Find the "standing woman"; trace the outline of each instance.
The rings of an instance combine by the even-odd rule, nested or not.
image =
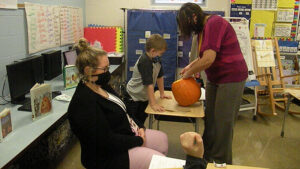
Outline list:
[[[233,129],[241,101],[245,82],[248,76],[247,66],[242,54],[235,31],[229,23],[221,17],[216,15],[206,15],[203,11],[197,4],[191,3],[186,3],[180,8],[177,19],[181,33],[184,37],[189,38],[193,33],[198,34],[199,53],[199,57],[196,59],[183,69],[181,73],[183,78],[187,78],[200,71],[205,70],[207,76],[206,91],[205,127],[203,138],[205,150],[204,158],[210,162],[223,163],[232,164],[232,151]]]

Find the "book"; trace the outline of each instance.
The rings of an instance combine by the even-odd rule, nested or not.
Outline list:
[[[32,87],[30,91],[31,99],[32,115],[32,119],[35,120],[40,118],[52,112],[52,100],[51,85],[47,84],[39,84],[37,83]]]
[[[0,142],[2,142],[5,137],[12,132],[12,126],[11,113],[10,109],[5,108],[0,114]]]
[[[64,85],[65,89],[69,89],[73,88],[77,86],[79,82],[79,75],[77,67],[74,65],[68,65],[64,67],[63,72]]]

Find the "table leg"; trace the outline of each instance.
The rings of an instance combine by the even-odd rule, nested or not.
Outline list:
[[[152,129],[153,120],[153,116],[155,115],[151,114],[149,116],[149,129]]]
[[[292,98],[290,94],[288,94],[288,99],[285,109],[283,120],[282,129],[281,133],[281,137],[284,137],[284,132],[285,124],[286,116],[288,113],[289,108],[291,99]]]
[[[200,125],[199,127],[200,122],[200,118],[195,118],[196,122],[195,120],[195,132],[198,133],[199,133],[199,131]]]

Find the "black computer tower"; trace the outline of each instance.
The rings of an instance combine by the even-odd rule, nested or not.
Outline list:
[[[59,75],[62,73],[62,63],[61,54],[61,50],[57,50],[59,51],[51,51],[46,53],[42,53],[43,58],[44,62],[44,74],[45,80],[50,80]]]

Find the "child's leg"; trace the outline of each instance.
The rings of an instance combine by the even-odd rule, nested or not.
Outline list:
[[[168,151],[168,138],[166,134],[164,132],[156,130],[146,129],[145,136],[146,134],[146,142],[145,147],[147,147],[154,150],[158,151],[163,154],[166,155],[167,155]]]

